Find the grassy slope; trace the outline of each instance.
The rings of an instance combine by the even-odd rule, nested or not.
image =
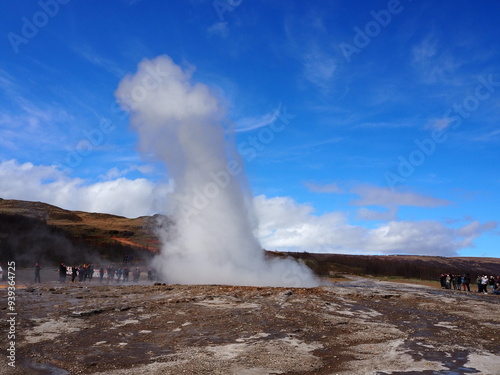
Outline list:
[[[31,264],[36,260],[53,263],[62,261],[70,263],[101,260],[118,261],[122,259],[124,255],[145,256],[158,251],[158,242],[154,234],[154,227],[157,217],[143,217],[132,219],[113,215],[64,210],[58,207],[39,202],[32,202],[1,199],[0,204],[0,262],[4,262],[10,258],[14,258],[22,263]]]

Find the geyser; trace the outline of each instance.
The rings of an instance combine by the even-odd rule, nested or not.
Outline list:
[[[155,266],[168,282],[187,284],[220,284],[304,287],[318,285],[317,280],[307,267],[292,260],[267,259],[255,235],[257,224],[241,158],[235,149],[232,131],[225,118],[225,109],[221,102],[207,85],[192,82],[192,70],[184,70],[173,62],[170,57],[164,55],[151,60],[142,60],[135,75],[126,76],[121,82],[115,94],[123,108],[129,112],[131,125],[138,131],[141,152],[165,162],[174,188],[168,199],[167,213],[172,217],[175,224],[160,234],[162,241],[162,251],[155,259]]]

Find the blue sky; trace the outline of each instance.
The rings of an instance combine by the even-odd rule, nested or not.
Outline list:
[[[171,188],[168,173],[159,162],[137,151],[138,138],[113,96],[122,77],[135,72],[140,61],[166,54],[182,68],[193,71],[192,80],[210,86],[227,108],[227,123],[236,127],[236,146],[243,158],[260,222],[258,235],[264,248],[364,254],[411,254],[481,256],[497,257],[500,247],[498,221],[499,193],[500,97],[499,2],[433,1],[314,1],[197,0],[187,1],[111,1],[45,0],[8,3],[1,14],[0,73],[0,198],[44,201],[66,208],[119,214],[133,217],[162,211],[166,194]]]

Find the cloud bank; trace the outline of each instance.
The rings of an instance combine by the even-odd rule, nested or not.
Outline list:
[[[155,184],[147,179],[141,178],[131,180],[123,177],[107,181],[89,183],[81,178],[71,178],[56,166],[37,166],[31,163],[20,163],[14,160],[0,162],[0,197],[7,199],[15,199],[44,202],[61,207],[65,209],[107,213],[133,218],[145,215],[151,215],[158,212],[162,204],[159,199],[170,189],[168,185]]]
[[[497,223],[493,221],[484,223],[474,220],[459,228],[451,228],[436,220],[414,221],[400,220],[389,220],[374,228],[369,228],[353,225],[348,222],[348,217],[345,213],[333,212],[321,215],[315,215],[313,206],[298,203],[291,198],[283,197],[268,198],[262,195],[255,198],[258,216],[260,221],[259,232],[259,237],[266,248],[279,250],[319,252],[323,253],[376,254],[386,255],[391,254],[406,254],[456,256],[459,250],[474,245],[473,241],[482,234],[497,227]]]

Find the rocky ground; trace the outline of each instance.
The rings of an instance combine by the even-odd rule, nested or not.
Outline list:
[[[308,289],[206,285],[110,285],[95,283],[58,283],[52,281],[17,289],[16,369],[9,367],[6,351],[0,356],[0,374],[244,374],[355,374],[400,375],[471,374],[500,375],[500,296],[435,289],[428,287],[377,281],[370,279],[353,277],[345,281]],[[2,349],[7,347],[7,290],[0,289],[2,318],[0,329]]]

